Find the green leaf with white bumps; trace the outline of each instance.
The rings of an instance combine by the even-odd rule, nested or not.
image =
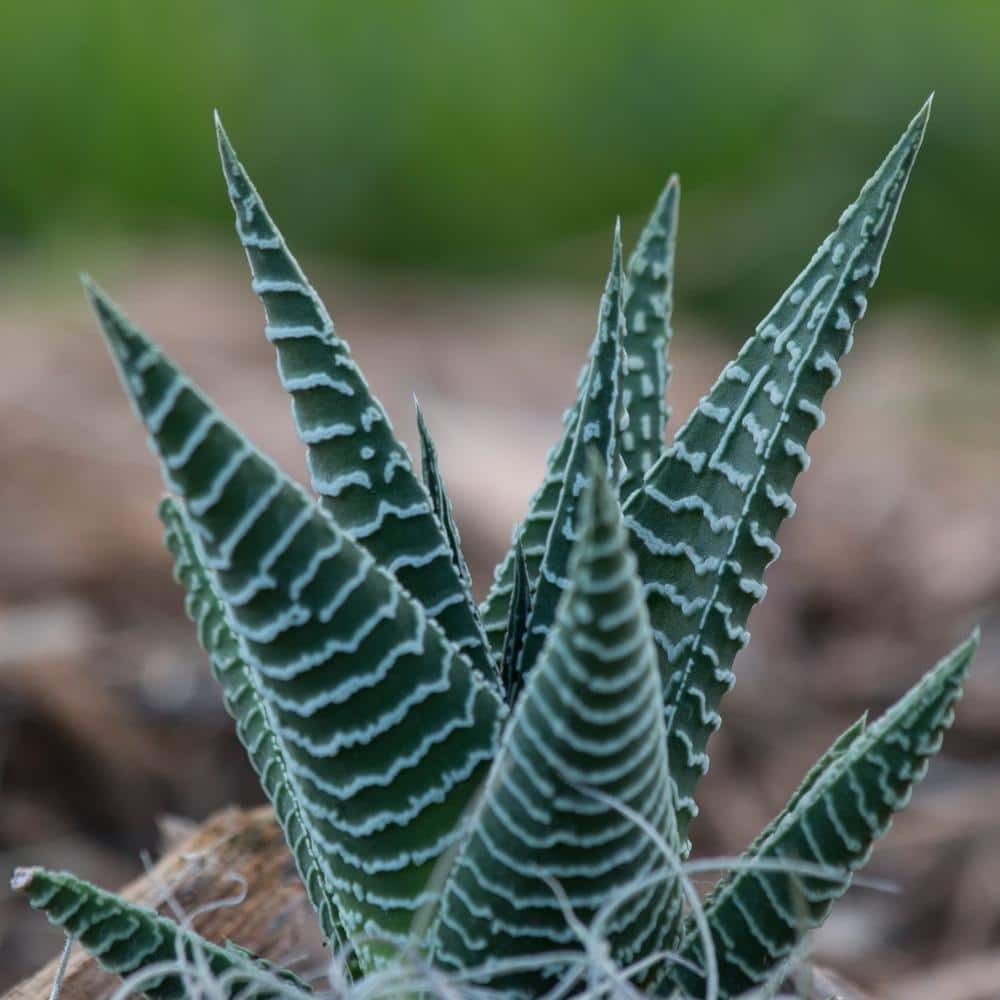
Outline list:
[[[738,996],[764,981],[776,963],[789,955],[805,931],[823,922],[833,902],[848,889],[854,871],[866,862],[873,843],[888,830],[892,815],[907,805],[914,785],[924,777],[929,759],[939,750],[944,730],[949,726],[979,640],[975,635],[930,670],[918,684],[871,726],[859,733],[857,724],[846,747],[843,736],[827,755],[825,766],[814,771],[780,816],[754,843],[753,859],[789,865],[786,872],[760,867],[742,867],[721,881],[704,905],[714,947],[721,999]],[[703,997],[706,978],[677,963],[670,975],[690,996]],[[683,957],[704,970],[703,941],[692,930],[682,948]]]
[[[124,384],[160,458],[168,488],[181,497],[228,624],[270,710],[290,764],[288,776],[313,821],[327,885],[336,893],[342,923],[368,965],[407,940],[417,912],[438,898],[429,882],[438,860],[462,836],[462,818],[494,755],[503,708],[496,692],[469,665],[398,582],[226,422],[180,372],[93,287],[92,301]]]
[[[253,277],[253,288],[265,308],[267,337],[275,346],[282,385],[291,394],[296,429],[305,446],[312,485],[324,507],[355,542],[362,544],[420,602],[453,643],[491,683],[497,683],[497,673],[485,634],[453,562],[451,551],[404,445],[396,438],[386,412],[370,390],[346,343],[339,337],[324,306],[287,247],[217,120],[219,146],[229,194],[236,213],[236,228],[245,249]]]
[[[596,335],[591,351],[590,363],[581,396],[581,405],[575,433],[533,592],[531,613],[517,671],[523,675],[532,669],[545,638],[554,620],[559,600],[567,585],[567,571],[572,545],[576,537],[577,508],[596,455],[603,474],[616,484],[621,478],[620,438],[625,419],[623,407],[623,379],[627,361],[624,351],[624,282],[621,253],[620,228],[615,226],[611,267],[601,302]],[[525,548],[525,555],[530,577],[530,552]]]
[[[501,754],[492,770],[470,836],[456,862],[440,910],[434,955],[451,968],[482,970],[482,978],[516,996],[538,997],[560,968],[540,966],[518,975],[502,975],[491,968],[506,959],[581,947],[564,907],[585,924],[618,895],[602,926],[615,960],[625,963],[659,950],[672,940],[682,905],[676,879],[650,886],[631,896],[622,895],[627,886],[664,868],[667,863],[655,842],[625,811],[637,813],[672,846],[678,846],[666,756],[659,672],[641,587],[627,543],[615,494],[599,463],[591,473],[594,483],[584,494],[567,595],[560,604],[558,618],[509,723]],[[561,900],[552,883],[560,886],[566,898]]]
[[[244,661],[238,640],[226,621],[225,609],[213,589],[210,574],[202,564],[196,541],[179,504],[171,498],[165,498],[160,504],[160,516],[165,528],[166,543],[175,560],[174,576],[185,589],[187,612],[196,625],[200,644],[209,655],[213,674],[221,686],[225,707],[236,723],[236,730],[276,815],[318,918],[321,930],[335,948],[344,943],[336,896],[329,885],[323,870],[321,837],[295,783],[290,777],[291,765],[271,709],[261,692],[255,674]]]
[[[747,847],[741,859],[745,861],[756,857],[775,829],[784,822],[785,818],[795,810],[803,796],[811,789],[827,770],[849,750],[865,732],[868,713],[864,713],[858,720],[842,733],[811,768],[782,810]]]
[[[642,232],[628,267],[625,297],[625,325],[624,346],[628,361],[624,376],[623,404],[630,423],[622,436],[622,456],[627,470],[620,494],[626,498],[638,484],[647,468],[662,454],[664,431],[669,412],[664,399],[670,370],[665,351],[671,335],[670,322],[679,183],[673,176],[668,182]],[[577,380],[577,398],[564,415],[561,439],[548,455],[544,480],[530,500],[527,514],[515,537],[524,548],[530,583],[534,587],[563,485],[576,434],[590,363],[584,365]],[[498,654],[502,649],[514,578],[514,545],[500,565],[481,612],[492,646]]]
[[[622,498],[627,498],[641,483],[644,476],[663,453],[665,429],[670,413],[666,398],[666,389],[671,373],[667,348],[672,335],[671,321],[679,181],[671,176],[641,234],[627,269],[627,288],[624,305],[626,332],[624,340],[628,363],[624,378],[624,407],[628,417],[628,426],[622,436],[621,448],[626,474],[620,488]]]
[[[789,493],[799,472],[807,466],[806,441],[823,420],[821,402],[840,376],[838,360],[850,347],[853,326],[866,307],[865,292],[874,283],[905,185],[922,138],[929,107],[924,107],[809,263],[699,405],[624,509],[638,559],[660,655],[671,768],[677,786],[681,835],[696,812],[694,787],[708,765],[706,742],[719,723],[718,704],[733,682],[732,660],[750,637],[745,627],[750,610],[764,596],[763,571],[780,552],[774,537],[783,519],[795,510]]]
[[[124,978],[150,967],[150,977],[142,982],[143,994],[155,1000],[182,1000],[189,996],[182,973],[168,970],[154,972],[151,967],[160,963],[193,963],[197,955],[228,988],[218,996],[259,1000],[281,997],[280,981],[308,989],[295,975],[233,949],[218,946],[151,909],[128,902],[66,872],[54,872],[39,868],[24,868],[15,872],[11,888],[26,895],[33,907],[44,912],[50,921],[72,936],[109,971]]]

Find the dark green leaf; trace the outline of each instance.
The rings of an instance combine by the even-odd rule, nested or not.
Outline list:
[[[404,445],[396,438],[385,410],[371,392],[346,343],[338,336],[325,307],[295,261],[217,121],[220,151],[229,193],[236,215],[236,227],[251,266],[254,288],[266,311],[266,334],[277,350],[279,372],[284,388],[291,394],[296,428],[305,446],[312,484],[323,505],[343,530],[359,543],[417,599],[455,645],[490,683],[497,684],[497,672],[481,622],[472,612],[449,547]]]
[[[132,904],[66,872],[53,872],[40,868],[24,868],[15,872],[11,888],[26,895],[32,906],[44,912],[50,921],[72,936],[109,971],[123,978],[150,968],[149,978],[143,980],[143,994],[155,1000],[182,1000],[189,996],[180,967],[193,967],[195,955],[199,956],[221,985],[225,984],[224,997],[263,1000],[283,995],[275,986],[278,979],[309,990],[295,975],[252,957],[249,953],[214,944],[151,909]],[[175,969],[154,971],[151,967],[160,963],[170,963]]]
[[[457,860],[440,909],[435,954],[444,964],[466,970],[483,968],[483,979],[518,996],[539,997],[558,968],[543,966],[513,977],[493,970],[502,960],[581,946],[564,906],[587,926],[603,906],[617,902],[597,931],[609,942],[614,960],[624,964],[671,943],[682,905],[676,876],[627,896],[628,886],[664,869],[670,875],[670,861],[629,812],[636,813],[675,850],[678,846],[667,760],[656,655],[634,559],[628,547],[615,494],[599,467],[590,471],[595,485],[584,493],[568,591],[544,649],[511,718],[500,755],[492,771],[469,838]],[[553,882],[561,886],[565,901],[553,891]]]
[[[629,419],[629,427],[623,432],[621,445],[627,473],[620,495],[628,497],[649,465],[662,454],[664,430],[669,411],[664,400],[670,371],[665,352],[671,335],[670,318],[679,184],[673,176],[668,182],[642,232],[628,269],[625,297],[625,327],[624,346],[628,361],[624,377],[623,404]],[[577,381],[577,397],[563,418],[563,432],[559,443],[549,452],[544,480],[529,502],[528,514],[514,538],[523,545],[530,584],[535,588],[539,569],[565,478],[566,469],[574,443],[589,370],[589,363],[583,366]],[[496,571],[492,588],[480,609],[493,649],[501,653],[514,579],[514,544]]]
[[[774,538],[781,523],[795,508],[789,493],[799,472],[809,463],[805,443],[824,418],[820,408],[825,393],[841,377],[837,361],[850,347],[853,326],[866,307],[865,293],[875,280],[907,180],[921,142],[928,112],[924,107],[806,268],[782,297],[678,433],[672,445],[625,504],[625,516],[639,560],[660,657],[671,767],[677,786],[682,836],[695,812],[694,787],[708,765],[706,741],[719,724],[718,705],[733,681],[732,660],[749,638],[745,625],[751,608],[764,596],[763,571],[780,551]]]
[[[181,497],[214,591],[225,607],[226,620],[269,708],[289,761],[288,778],[313,821],[326,883],[335,893],[345,930],[369,964],[407,939],[417,911],[435,905],[438,890],[428,884],[439,858],[463,837],[462,818],[494,755],[504,708],[493,686],[485,683],[399,583],[227,423],[181,373],[95,289],[90,289],[93,304],[124,384],[160,458],[168,488]],[[378,935],[382,943],[368,944],[365,935]]]
[[[741,867],[723,880],[705,902],[705,913],[713,940],[721,999],[738,996],[764,980],[777,962],[789,955],[805,931],[822,923],[835,900],[847,890],[854,871],[866,862],[873,843],[887,831],[893,814],[908,805],[913,786],[923,778],[930,758],[940,749],[943,732],[950,724],[979,640],[977,634],[928,671],[924,678],[867,730],[858,734],[856,725],[827,753],[825,768],[813,771],[785,809],[752,845],[753,860],[788,866],[786,872],[751,866]],[[706,978],[676,964],[671,975],[691,996],[702,997]],[[705,961],[703,942],[693,930],[682,947],[684,957],[703,969]],[[823,872],[802,870],[802,863],[821,868]]]

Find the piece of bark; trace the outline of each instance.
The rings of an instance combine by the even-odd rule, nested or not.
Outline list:
[[[124,898],[171,915],[170,898],[185,914],[192,914],[207,904],[241,896],[246,885],[246,897],[236,905],[216,907],[194,919],[194,929],[217,944],[231,940],[265,958],[284,964],[295,961],[298,968],[315,969],[322,950],[318,930],[292,859],[270,806],[251,810],[228,808],[215,814],[172,847],[149,872],[122,890]],[[118,983],[78,946],[73,949],[60,992],[60,1000],[90,1000],[111,994]],[[59,957],[6,994],[2,1000],[48,1000],[59,963]],[[53,953],[60,951],[60,936],[53,933]]]

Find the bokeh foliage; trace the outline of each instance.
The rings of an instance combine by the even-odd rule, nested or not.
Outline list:
[[[1000,83],[1000,6],[968,0],[940,4],[918,0],[672,4],[635,0],[623,5],[584,0],[343,4],[306,0],[285,3],[48,0],[6,6],[0,36],[0,132],[5,138],[0,190],[0,234],[7,245],[92,227],[150,236],[185,228],[229,230],[211,154],[211,107],[221,107],[232,133],[299,244],[372,263],[492,272],[595,274],[603,267],[608,220],[616,211],[636,220],[673,170],[680,171],[685,190],[684,255],[678,263],[690,304],[758,316],[857,182],[855,164],[876,160],[884,140],[932,88],[938,90],[935,141],[926,152],[920,182],[925,189],[902,221],[883,289],[896,298],[922,297],[971,310],[992,308],[994,277],[989,244],[995,177],[1000,176],[1000,134],[992,126]]]

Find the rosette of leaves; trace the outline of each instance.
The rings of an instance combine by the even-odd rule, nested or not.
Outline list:
[[[129,397],[160,460],[169,495],[160,508],[179,580],[237,730],[284,830],[323,932],[333,944],[351,944],[358,977],[372,974],[407,954],[465,983],[524,998],[585,987],[598,951],[625,981],[659,996],[732,997],[763,983],[842,894],[941,743],[975,648],[974,637],[945,658],[875,724],[857,723],[827,752],[783,810],[701,905],[685,893],[684,873],[696,792],[752,607],[764,597],[763,572],[778,553],[777,528],[794,510],[792,483],[808,463],[806,448],[876,276],[925,127],[928,107],[918,114],[819,249],[667,445],[667,381],[678,185],[668,182],[626,265],[617,228],[595,338],[543,480],[482,605],[477,606],[433,442],[420,414],[420,474],[218,126],[227,189],[308,463],[314,496],[306,493],[256,450],[190,381],[91,283],[87,290]],[[253,959],[63,874],[19,871],[15,886],[115,972],[134,973],[197,945],[217,971],[254,968]],[[181,981],[167,972],[146,985],[150,996],[181,996]]]

